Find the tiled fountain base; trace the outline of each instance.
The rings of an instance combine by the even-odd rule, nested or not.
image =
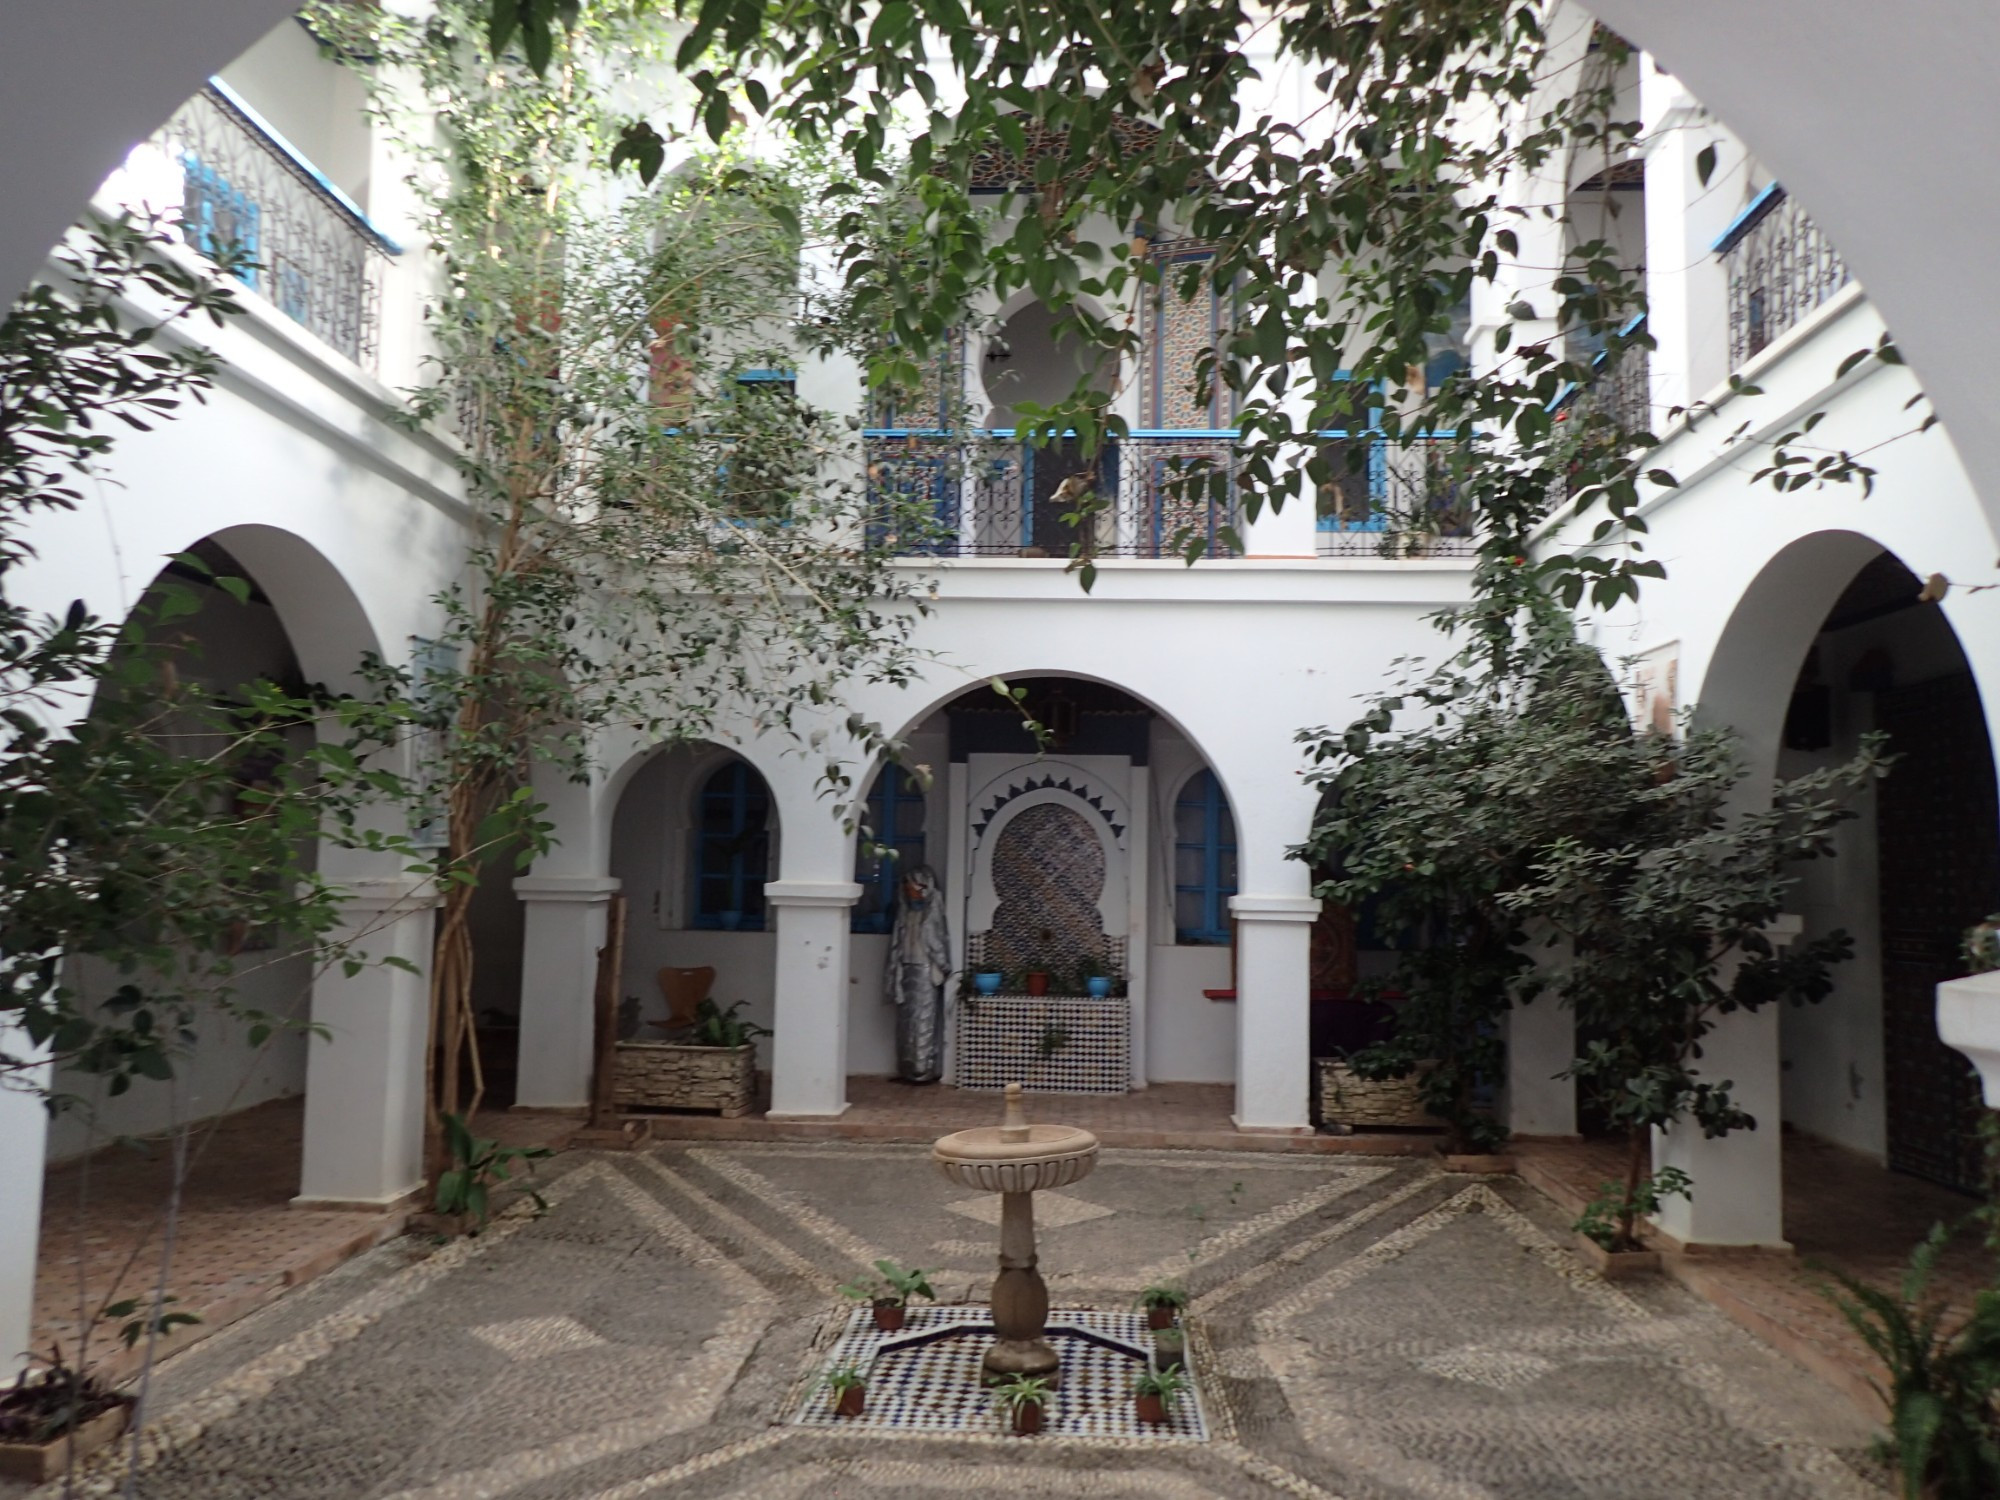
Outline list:
[[[939,1435],[1010,1433],[1009,1418],[982,1382],[981,1359],[992,1340],[989,1309],[982,1305],[911,1308],[905,1329],[893,1334],[877,1330],[868,1308],[856,1308],[807,1381],[790,1419],[796,1425]],[[1049,1339],[1062,1357],[1062,1381],[1045,1406],[1042,1437],[1202,1442],[1209,1436],[1198,1387],[1192,1384],[1171,1406],[1166,1424],[1142,1424],[1136,1416],[1132,1382],[1147,1367],[1137,1353],[1153,1347],[1142,1313],[1057,1308],[1048,1314]],[[860,1418],[838,1418],[824,1380],[828,1372],[850,1366],[867,1374],[865,1408]]]

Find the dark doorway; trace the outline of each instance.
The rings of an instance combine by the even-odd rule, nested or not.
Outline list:
[[[1878,831],[1888,1160],[1892,1169],[1968,1191],[1982,1190],[1982,1161],[1976,1126],[1981,1109],[1980,1087],[1971,1065],[1937,1036],[1935,985],[1964,971],[1958,951],[1963,930],[1992,910],[2000,890],[2000,816],[1987,729],[1976,687],[1969,673],[1958,673],[1878,692],[1875,721],[1900,759],[1878,790]]]

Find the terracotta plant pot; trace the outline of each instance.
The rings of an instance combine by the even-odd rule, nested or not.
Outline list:
[[[1026,983],[1027,993],[1033,997],[1042,997],[1047,995],[1049,986],[1049,975],[1044,972],[1031,972],[1026,975]]]
[[[1163,1398],[1157,1394],[1137,1394],[1135,1398],[1136,1415],[1139,1421],[1145,1424],[1155,1426],[1162,1425],[1168,1420]]]
[[[897,1332],[905,1327],[906,1310],[903,1305],[879,1302],[872,1304],[873,1319],[878,1329],[885,1332]]]
[[[1035,1435],[1043,1429],[1043,1405],[1038,1402],[1023,1401],[1013,1404],[1013,1429],[1016,1435]]]
[[[1147,1306],[1147,1325],[1150,1330],[1161,1330],[1175,1327],[1177,1310],[1172,1304],[1152,1304]]]
[[[852,1386],[844,1389],[839,1393],[835,1408],[835,1416],[843,1418],[857,1418],[863,1415],[865,1399],[865,1386]]]

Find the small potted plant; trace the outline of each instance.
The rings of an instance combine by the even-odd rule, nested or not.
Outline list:
[[[1032,997],[1045,997],[1049,992],[1050,976],[1046,968],[1032,968],[1025,974],[1025,992]]]
[[[1163,1425],[1168,1419],[1170,1409],[1184,1390],[1188,1389],[1188,1381],[1183,1368],[1150,1369],[1138,1377],[1134,1386],[1136,1414],[1140,1422],[1153,1426]]]
[[[1077,963],[1076,984],[1079,991],[1097,999],[1107,998],[1112,994],[1114,983],[1113,977],[1102,961],[1094,955],[1086,955]]]
[[[840,1418],[858,1418],[863,1414],[865,1399],[865,1377],[859,1369],[850,1365],[834,1369],[825,1377],[824,1386],[833,1394],[835,1415]]]
[[[1048,1378],[1017,1375],[996,1385],[993,1392],[996,1398],[1010,1414],[1014,1434],[1024,1436],[1040,1433],[1043,1425],[1044,1407],[1052,1390]]]
[[[1174,1327],[1180,1313],[1186,1306],[1189,1299],[1186,1290],[1169,1282],[1148,1286],[1139,1296],[1139,1305],[1146,1310],[1149,1330],[1162,1330]]]
[[[1000,971],[981,971],[973,975],[973,989],[979,996],[991,996],[1000,992],[1004,976]]]
[[[906,1270],[892,1260],[884,1259],[875,1263],[880,1278],[855,1282],[842,1287],[842,1293],[855,1301],[869,1301],[877,1328],[885,1332],[898,1332],[905,1324],[907,1303],[913,1295],[935,1301],[935,1294],[923,1270],[914,1268]]]
[[[1175,1326],[1153,1331],[1154,1366],[1161,1370],[1182,1368],[1185,1363],[1185,1335],[1181,1327]]]

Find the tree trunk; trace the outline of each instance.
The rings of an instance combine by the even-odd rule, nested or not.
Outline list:
[[[1633,1126],[1628,1133],[1628,1142],[1626,1170],[1618,1221],[1618,1240],[1614,1248],[1620,1250],[1633,1250],[1639,1248],[1636,1237],[1637,1195],[1649,1154],[1650,1132],[1645,1126]]]

